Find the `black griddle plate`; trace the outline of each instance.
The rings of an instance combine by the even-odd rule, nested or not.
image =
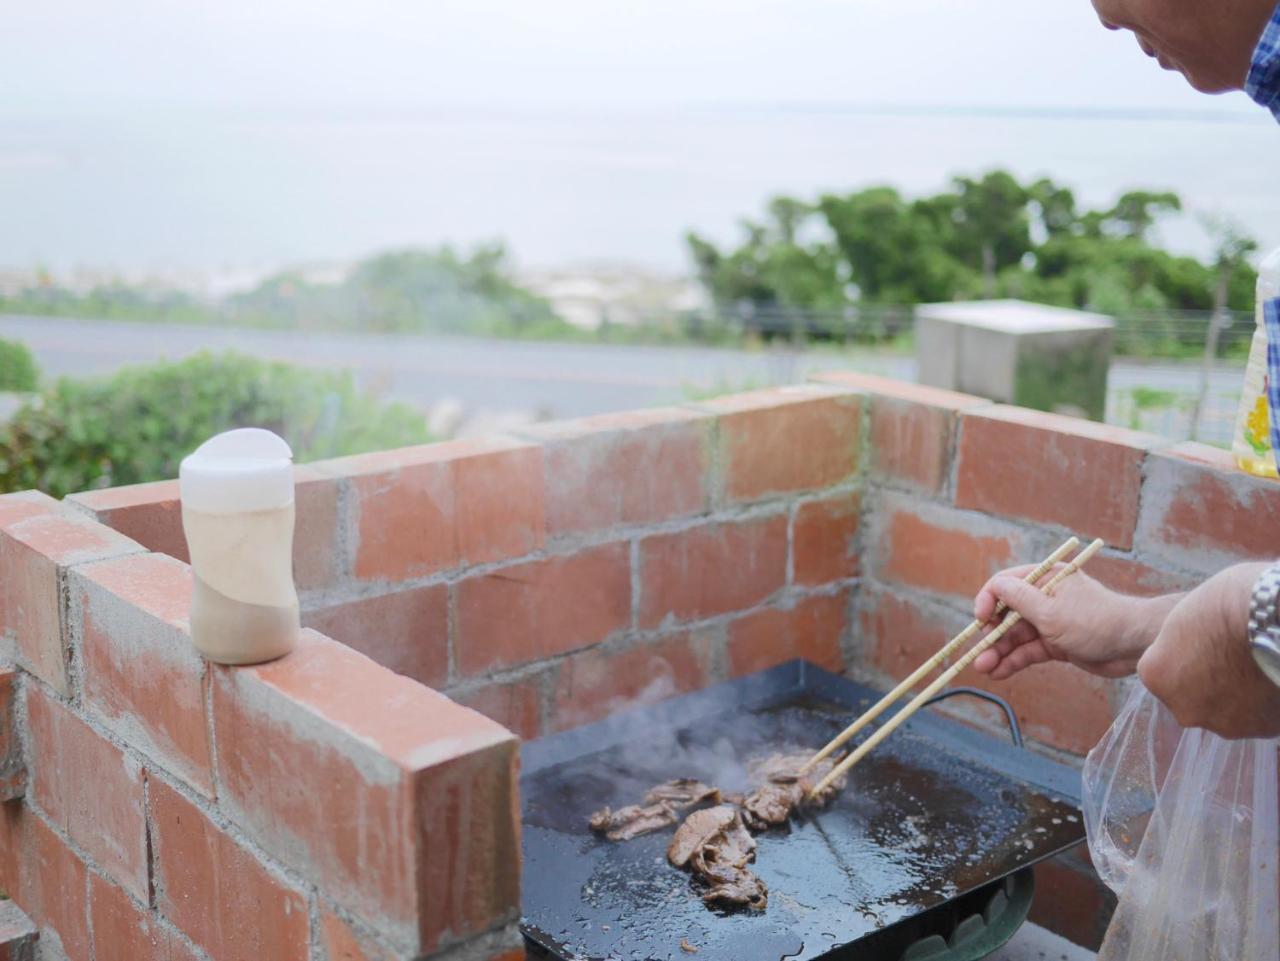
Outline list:
[[[533,742],[523,746],[523,929],[527,937],[561,959],[742,961],[858,957],[857,941],[1082,841],[1078,772],[929,712],[921,712],[852,770],[849,785],[829,808],[786,829],[760,835],[754,869],[769,885],[769,909],[762,914],[716,912],[701,904],[689,875],[668,865],[664,854],[674,828],[618,844],[599,840],[587,830],[587,818],[597,808],[637,803],[651,785],[676,776],[698,777],[732,791],[745,787],[743,761],[779,749],[814,750],[881,694],[800,661]],[[682,939],[699,950],[695,957],[681,948]]]

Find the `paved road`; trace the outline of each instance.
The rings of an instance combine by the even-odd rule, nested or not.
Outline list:
[[[754,352],[686,347],[645,347],[525,342],[430,336],[309,333],[74,320],[0,315],[0,336],[24,341],[35,353],[43,371],[50,376],[104,374],[130,363],[184,357],[203,350],[236,350],[255,356],[319,368],[345,368],[354,371],[362,382],[395,397],[425,407],[446,398],[455,398],[471,409],[539,411],[558,418],[681,401],[693,389],[753,387],[798,381],[814,370],[852,367],[855,361],[830,352],[797,353],[789,348]],[[885,364],[856,357],[861,368],[903,374],[901,358]]]
[[[913,359],[821,350],[798,352],[788,347],[751,351],[687,347],[649,347],[522,342],[433,336],[306,333],[10,316],[0,316],[0,336],[23,340],[34,350],[43,370],[51,376],[105,374],[127,364],[166,358],[175,359],[204,350],[237,350],[256,356],[320,368],[350,368],[363,384],[424,408],[447,398],[457,399],[472,413],[523,411],[551,417],[566,417],[677,402],[686,398],[691,390],[738,389],[799,381],[812,371],[851,368],[914,380]],[[1122,398],[1136,385],[1189,394],[1195,391],[1199,375],[1194,367],[1114,364],[1111,372],[1112,418],[1124,424],[1130,418]],[[1215,370],[1210,387],[1209,433],[1227,438],[1241,383],[1239,369]],[[1145,416],[1143,426],[1172,436],[1185,431],[1176,414]]]

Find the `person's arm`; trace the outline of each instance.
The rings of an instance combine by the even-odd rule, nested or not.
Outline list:
[[[1137,670],[1146,687],[1171,709],[1181,726],[1205,728],[1227,738],[1269,737],[1280,735],[1280,688],[1265,675],[1252,656],[1249,641],[1249,609],[1254,585],[1270,564],[1239,564],[1217,574],[1185,597],[1168,615],[1156,639],[1138,662]]]
[[[1049,597],[1018,579],[1031,568],[1018,568],[995,575],[979,593],[974,608],[979,619],[991,619],[997,599],[1024,616],[1025,620],[973,663],[976,669],[1000,680],[1034,664],[1050,660],[1062,660],[1104,677],[1122,677],[1137,671],[1146,687],[1165,704],[1184,727],[1203,727],[1229,739],[1280,735],[1280,690],[1258,667],[1249,648],[1248,617],[1252,589],[1267,564],[1242,564],[1223,571],[1189,593],[1145,599],[1117,594],[1080,572],[1063,582],[1055,596]]]
[[[1167,615],[1185,595],[1175,594],[1149,599],[1125,596],[1103,586],[1082,572],[1064,581],[1052,597],[1020,580],[1031,568],[1027,566],[1000,572],[989,580],[975,599],[975,616],[984,621],[991,620],[997,601],[1001,601],[1026,619],[975,661],[974,668],[997,679],[1004,679],[1029,666],[1051,660],[1066,661],[1092,673],[1107,677],[1121,677],[1134,673],[1139,660],[1155,640]]]

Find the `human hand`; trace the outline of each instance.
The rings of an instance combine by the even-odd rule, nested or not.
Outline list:
[[[985,623],[992,620],[998,600],[1023,616],[1023,620],[973,663],[976,670],[1002,680],[1032,665],[1049,661],[1066,661],[1097,675],[1113,678],[1132,674],[1140,657],[1155,638],[1164,616],[1179,596],[1144,600],[1115,593],[1080,571],[1061,582],[1051,597],[1021,579],[1035,567],[1028,565],[999,572],[984,585],[975,599],[975,616]],[[1045,580],[1064,567],[1059,563]]]
[[[1268,564],[1238,564],[1212,577],[1182,599],[1169,614],[1155,640],[1138,662],[1137,670],[1145,686],[1170,709],[1180,726],[1205,728],[1226,738],[1270,737],[1280,734],[1280,688],[1268,679],[1254,661],[1248,645],[1248,617],[1252,588]]]

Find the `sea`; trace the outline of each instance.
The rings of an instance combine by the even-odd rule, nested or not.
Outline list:
[[[957,106],[746,104],[509,108],[494,106],[419,109],[116,109],[90,116],[12,116],[0,125],[0,268],[111,268],[123,271],[194,272],[213,279],[243,277],[292,263],[343,261],[392,247],[503,240],[520,267],[626,264],[674,273],[688,269],[684,233],[692,229],[726,243],[777,193],[807,198],[889,183],[911,196],[943,190],[951,178],[1004,167],[1024,179],[1048,176],[1074,189],[1082,205],[1103,207],[1131,188],[1179,192],[1187,208],[1158,227],[1159,239],[1174,249],[1204,256],[1212,247],[1210,224],[1231,223],[1255,237],[1265,250],[1280,246],[1280,128],[1263,112],[1220,109],[1207,99],[1204,111],[974,109]]]

